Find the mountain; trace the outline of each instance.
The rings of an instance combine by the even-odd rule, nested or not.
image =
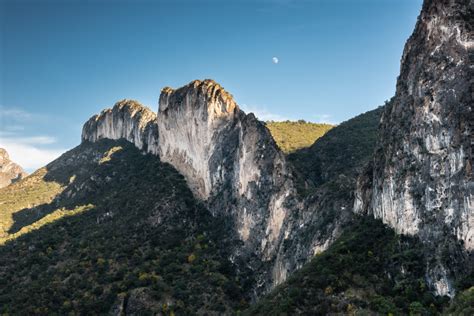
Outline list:
[[[87,122],[83,130],[83,140],[93,142],[101,138],[118,139],[124,137],[140,148],[158,156],[161,161],[169,163],[183,175],[195,197],[205,202],[210,211],[216,216],[229,216],[233,224],[233,232],[240,241],[233,251],[239,260],[247,261],[250,270],[261,270],[262,260],[270,261],[274,258],[281,234],[280,230],[286,211],[283,205],[285,198],[291,195],[291,180],[283,154],[279,151],[268,130],[252,114],[247,115],[240,110],[230,95],[219,85],[211,80],[197,80],[179,89],[164,88],[161,93],[157,120],[143,120],[149,116],[136,113],[146,113],[145,109],[137,110],[133,102],[126,101],[116,104],[113,109],[105,111]],[[142,134],[146,131],[153,130],[153,126],[158,127],[152,137]],[[277,279],[279,275],[267,276],[268,268],[260,276]],[[136,118],[141,118],[140,123],[136,122]]]
[[[28,175],[19,165],[15,163],[10,160],[8,152],[4,149],[0,147],[0,188],[6,187],[10,184],[20,180]]]
[[[160,98],[158,114],[156,120],[149,110],[132,101],[125,100],[89,120],[83,127],[83,141],[94,142],[102,138],[117,139],[124,138],[134,143],[136,147],[159,157],[161,161],[169,163],[184,176],[188,185],[196,198],[202,201],[215,217],[227,216],[232,228],[230,232],[238,242],[231,247],[232,259],[242,274],[252,274],[252,298],[254,299],[284,281],[289,274],[299,268],[315,254],[327,248],[341,233],[341,225],[351,217],[350,207],[354,203],[351,193],[355,188],[354,172],[347,176],[339,172],[334,172],[334,178],[307,196],[298,196],[295,183],[298,173],[292,164],[287,162],[285,155],[280,151],[265,124],[257,120],[253,114],[246,114],[240,110],[230,94],[212,80],[197,80],[179,89],[163,88]],[[322,136],[322,141],[328,152],[339,151],[358,155],[348,142],[343,146],[336,141],[326,141]],[[329,139],[338,139],[339,131],[347,131],[354,123],[350,122],[333,129]],[[357,146],[357,150],[366,153],[370,152],[373,146],[367,146],[370,140]],[[367,119],[373,126],[377,126],[378,116],[369,114]],[[363,124],[356,125],[355,130]]]
[[[430,1],[425,1],[414,31],[405,46],[395,95],[383,111],[377,147],[371,164],[365,175],[359,179],[359,187],[356,194],[355,212],[372,214],[395,229],[398,233],[416,236],[422,239],[426,247],[426,262],[429,268],[426,279],[439,295],[453,296],[455,292],[455,282],[465,279],[465,275],[472,275],[474,267],[474,188],[472,164],[473,160],[473,93],[472,56],[474,48],[472,37],[472,20],[474,9],[472,1]]]

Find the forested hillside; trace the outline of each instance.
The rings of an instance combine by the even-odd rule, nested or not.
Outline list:
[[[95,144],[85,143],[67,153],[31,178],[20,184],[25,189],[18,191],[18,199],[30,198],[29,203],[44,203],[34,208],[25,208],[13,214],[9,234],[28,228],[28,232],[20,236],[11,235],[10,240],[0,247],[0,313],[16,315],[42,315],[75,313],[86,314],[99,314],[123,310],[127,312],[177,314],[183,315],[203,311],[221,313],[238,310],[246,306],[246,302],[225,251],[228,233],[224,222],[211,216],[204,206],[194,199],[183,178],[170,166],[149,155],[143,155],[130,143],[123,141],[117,142],[105,140]],[[14,201],[14,191],[0,191]],[[51,200],[58,187],[63,191]]]

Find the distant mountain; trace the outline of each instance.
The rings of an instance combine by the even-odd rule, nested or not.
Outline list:
[[[27,174],[22,168],[22,167],[15,163],[10,160],[8,152],[4,149],[0,147],[0,188],[4,187],[21,179],[27,176]]]
[[[265,122],[266,127],[269,129],[279,148],[286,154],[311,146],[315,141],[321,137],[334,126],[330,124],[307,122],[303,120],[297,121],[269,121]]]

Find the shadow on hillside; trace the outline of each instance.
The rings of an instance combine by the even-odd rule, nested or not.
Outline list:
[[[38,176],[33,185],[40,186],[42,183],[53,182],[60,184],[63,188],[53,199],[50,203],[45,203],[29,208],[25,208],[17,211],[12,214],[13,223],[9,229],[7,234],[14,234],[18,232],[23,228],[36,223],[59,209],[68,210],[73,210],[77,207],[91,203],[94,204],[100,199],[100,192],[104,190],[108,181],[111,181],[113,174],[117,175],[118,170],[122,168],[123,161],[114,159],[115,154],[111,154],[106,163],[100,161],[111,149],[119,147],[125,149],[134,153],[135,147],[125,141],[114,141],[105,139],[93,144],[86,142],[67,152],[51,163],[46,166],[46,174],[43,176]]]
[[[47,215],[53,212],[58,208],[54,206],[55,205],[49,204],[42,204],[32,208],[26,208],[19,211],[13,214],[13,219],[14,223],[13,224],[8,231],[9,234],[13,234],[18,232],[24,227],[28,226],[36,222]]]
[[[380,107],[374,110],[366,112],[340,124],[330,130],[309,147],[298,150],[286,156],[293,167],[298,191],[301,195],[306,196],[315,192],[316,188],[335,181],[345,183],[349,180],[355,182],[357,176],[372,157],[376,145],[379,122],[384,108]]]

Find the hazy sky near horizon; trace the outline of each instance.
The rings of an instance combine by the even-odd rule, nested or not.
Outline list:
[[[405,42],[413,30],[422,0],[243,0],[185,1],[43,0],[0,0],[0,147],[5,147],[14,159],[31,171],[50,161],[66,150],[79,144],[82,125],[90,116],[124,98],[137,100],[156,111],[160,91],[164,86],[179,87],[195,79],[213,78],[232,94],[246,112],[254,112],[261,120],[304,119],[308,121],[338,123],[380,105],[394,94],[400,59]]]

